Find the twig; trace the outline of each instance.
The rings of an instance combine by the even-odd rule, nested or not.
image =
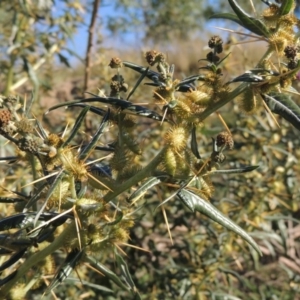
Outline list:
[[[87,91],[88,87],[88,83],[90,75],[90,62],[92,45],[93,45],[94,30],[96,22],[97,14],[100,3],[100,0],[94,0],[93,7],[92,15],[91,16],[91,20],[88,32],[89,32],[88,38],[88,42],[87,46],[85,62],[86,62],[85,67],[85,72],[84,85],[83,90],[86,91]]]

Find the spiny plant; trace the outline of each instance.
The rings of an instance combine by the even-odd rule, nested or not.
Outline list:
[[[248,233],[211,203],[214,191],[212,176],[220,174],[238,174],[253,171],[258,165],[241,166],[230,169],[220,167],[227,160],[224,152],[234,147],[233,136],[218,110],[226,104],[240,96],[239,106],[242,112],[255,113],[257,105],[261,103],[269,114],[278,114],[300,130],[300,110],[288,93],[298,94],[292,86],[300,67],[298,57],[300,50],[295,30],[300,21],[293,15],[294,1],[284,1],[279,5],[264,1],[269,6],[260,19],[248,15],[232,0],[228,0],[235,14],[218,14],[215,18],[225,18],[235,21],[267,42],[269,47],[255,68],[225,83],[222,76],[222,66],[228,55],[222,57],[223,43],[221,37],[213,36],[207,44],[211,50],[201,62],[205,62],[200,74],[190,76],[182,80],[174,79],[175,65],[169,64],[164,53],[153,50],[147,52],[145,56],[147,63],[156,70],[112,57],[109,66],[117,71],[111,80],[110,96],[90,94],[89,98],[63,103],[50,108],[48,113],[61,107],[78,107],[82,109],[68,134],[49,133],[37,119],[30,119],[30,110],[22,108],[15,96],[0,97],[0,134],[16,146],[16,156],[1,158],[31,168],[32,182],[24,178],[21,189],[13,191],[18,197],[1,197],[3,203],[15,203],[14,211],[0,221],[1,239],[1,255],[7,258],[0,266],[2,274],[0,295],[4,298],[23,299],[29,290],[43,289],[45,293],[55,293],[55,288],[66,279],[73,270],[80,270],[80,264],[84,263],[109,279],[123,290],[131,293],[136,300],[142,298],[132,278],[121,247],[128,244],[131,229],[142,220],[145,203],[158,198],[168,227],[168,221],[165,209],[176,196],[190,212],[199,212],[245,240],[258,254],[262,254],[260,247]],[[216,112],[225,129],[213,138],[209,155],[205,155],[198,145],[199,136],[207,118]],[[161,113],[130,100],[144,79],[149,80],[146,84],[154,87],[152,104],[163,108]],[[88,139],[79,132],[89,111],[102,121],[93,136]],[[126,97],[129,87],[120,71],[125,67],[137,72],[141,75]],[[118,268],[115,272],[105,264],[113,258]],[[243,249],[243,243],[239,238],[236,243]],[[105,137],[112,140],[102,143]],[[110,153],[99,157],[103,152]],[[242,82],[234,88],[236,82]],[[29,193],[28,186],[33,187]]]

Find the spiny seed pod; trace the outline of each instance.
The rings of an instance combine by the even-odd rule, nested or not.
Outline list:
[[[209,72],[206,76],[205,78],[206,88],[211,87],[216,88],[214,87],[218,87],[218,88],[222,86],[222,83],[220,81],[220,75],[213,72]]]
[[[226,131],[225,131],[218,134],[216,139],[216,143],[218,147],[222,147],[224,146],[230,149],[233,149],[234,145],[233,136]]]
[[[41,272],[43,275],[54,274],[56,269],[56,265],[54,259],[52,255],[49,255],[45,258],[44,263],[41,267]]]
[[[87,168],[84,161],[80,161],[76,155],[72,152],[70,148],[66,148],[64,149],[60,149],[59,153],[59,157],[62,163],[65,170],[74,176],[75,180],[86,181],[87,179]]]
[[[185,99],[178,99],[176,105],[173,110],[177,117],[182,118],[180,119],[185,119],[189,118],[192,114],[193,113],[195,113],[195,110],[193,110],[193,103],[187,98],[183,98]]]
[[[293,42],[292,36],[287,30],[281,29],[269,37],[269,46],[270,50],[276,51],[280,56],[283,55],[284,55],[284,50],[289,44],[293,44],[294,40]]]
[[[122,124],[124,128],[130,129],[134,127],[136,124],[136,123],[132,117],[126,114],[125,118],[122,120]]]
[[[57,135],[52,133],[48,135],[48,141],[45,142],[51,146],[57,147],[56,148],[61,146],[63,142],[63,139]]]
[[[199,91],[201,90],[195,90],[197,91],[193,91],[188,93],[187,92],[185,96],[191,100],[193,102],[197,104],[205,107],[209,104],[210,100],[210,95],[205,92]]]
[[[48,201],[47,207],[48,209],[59,206],[64,206],[65,202],[70,203],[65,199],[67,198],[65,197],[70,195],[69,189],[70,185],[69,181],[63,180],[56,186],[56,187],[53,191],[49,200]],[[47,189],[44,191],[47,192]]]
[[[170,148],[171,149],[179,152],[183,150],[186,146],[187,141],[188,137],[188,134],[185,128],[175,126],[169,129],[169,130],[165,135],[164,139],[166,143]]]
[[[112,58],[109,64],[110,67],[113,68],[121,68],[123,65],[122,60],[120,58],[116,57]]]
[[[153,97],[158,103],[162,103],[164,104],[173,100],[174,98],[174,91],[173,89],[169,89],[165,87],[158,87],[153,93]]]
[[[19,121],[16,121],[15,124],[18,130],[18,133],[22,134],[31,133],[33,132],[33,127],[31,122],[27,119],[24,118]]]
[[[172,149],[170,148],[165,152],[164,159],[164,165],[166,170],[170,175],[174,176],[176,172],[177,166],[177,159],[176,155]]]
[[[129,159],[129,155],[128,150],[125,149],[121,147],[118,146],[115,148],[114,155],[110,161],[110,165],[113,170],[120,171],[127,166],[128,161]]]
[[[44,282],[41,278],[42,277],[40,277],[31,288],[32,290],[36,290],[40,288]],[[40,275],[42,275],[41,273]]]
[[[127,132],[124,132],[122,136],[124,141],[128,148],[130,150],[134,153],[138,155],[141,155],[142,152],[139,146],[138,142],[134,141],[131,137]]]
[[[135,223],[133,219],[122,219],[121,223],[120,221],[120,227],[121,225],[123,229],[124,228],[129,229],[133,227]]]
[[[18,284],[9,292],[10,298],[8,299],[14,300],[18,300],[25,299],[27,291],[26,286],[23,282],[22,284]]]
[[[248,114],[252,114],[256,111],[257,105],[257,100],[253,90],[251,89],[247,89],[241,96],[238,101],[239,108],[245,113]]]
[[[205,196],[206,200],[207,199],[211,198],[214,191],[214,188],[210,179],[208,176],[202,176],[204,177],[200,177],[199,180],[201,187],[201,194]]]
[[[278,21],[278,26],[279,26],[284,30],[285,30],[291,35],[290,39],[292,42],[293,38],[291,37],[294,36],[293,26],[294,26],[297,24],[298,20],[294,15],[290,14],[286,14],[286,15],[281,16],[279,20]]]
[[[189,163],[189,157],[190,156],[186,155],[187,150],[186,152],[185,150],[184,157],[181,157],[177,156],[177,163],[176,174],[177,174],[181,177],[185,177],[189,175],[191,172],[191,167]]]
[[[278,18],[279,6],[275,5],[276,4],[271,4],[268,8],[263,11],[262,16],[265,20],[266,21],[270,22],[274,22],[278,20]]]
[[[64,241],[64,246],[66,247],[75,248],[79,248],[80,246],[79,241],[80,239],[81,245],[85,245],[89,243],[90,242],[88,238],[86,229],[85,227],[80,229],[79,228],[79,233],[76,229],[73,231],[67,236],[66,237]]]
[[[129,237],[128,230],[127,230],[124,228],[118,227],[117,229],[116,227],[110,235],[110,237],[109,241],[114,244],[118,244],[122,243],[127,242]]]

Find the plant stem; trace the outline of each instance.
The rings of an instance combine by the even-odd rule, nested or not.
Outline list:
[[[92,14],[89,28],[88,33],[89,31],[88,40],[88,41],[86,53],[86,58],[84,83],[84,87],[83,88],[85,92],[88,88],[88,83],[90,75],[90,65],[91,51],[93,43],[93,39],[94,35],[96,21],[98,9],[100,4],[100,0],[94,0]]]
[[[260,65],[264,62],[263,61],[270,59],[274,51],[275,50],[273,50],[269,48],[268,48],[264,55],[262,57],[259,61],[256,66],[256,68],[263,67]]]
[[[147,176],[153,171],[155,170],[155,169],[162,160],[163,155],[167,149],[167,147],[164,147],[149,164],[140,171],[135,175],[126,181],[113,192],[106,194],[103,199],[107,202],[111,201],[113,199],[126,190],[130,188],[135,185],[142,180]]]
[[[10,58],[10,65],[6,78],[6,84],[4,92],[4,95],[7,96],[10,94],[11,87],[13,83],[14,75],[14,71],[15,57],[13,54]]]

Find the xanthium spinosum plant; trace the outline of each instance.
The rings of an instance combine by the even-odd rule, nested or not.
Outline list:
[[[12,164],[20,164],[30,168],[33,179],[30,193],[14,191],[18,198],[1,197],[3,203],[14,203],[15,210],[0,221],[1,255],[7,259],[1,263],[0,298],[10,297],[14,299],[25,297],[28,290],[46,286],[45,293],[53,291],[76,268],[85,263],[97,270],[122,289],[129,291],[139,300],[140,295],[133,281],[123,254],[122,245],[128,245],[130,231],[140,219],[145,195],[152,192],[152,197],[163,194],[160,205],[163,210],[176,197],[190,211],[199,212],[242,238],[261,255],[260,247],[250,235],[210,202],[214,189],[211,176],[219,174],[236,174],[250,172],[259,167],[251,165],[232,169],[222,169],[221,165],[226,159],[224,152],[234,148],[233,136],[218,110],[240,96],[239,106],[242,112],[255,113],[258,103],[265,107],[266,113],[279,115],[300,131],[300,109],[290,96],[291,92],[297,94],[292,85],[300,68],[299,59],[300,46],[295,30],[300,23],[293,13],[294,2],[289,0],[276,5],[264,0],[268,7],[259,18],[255,18],[243,11],[234,0],[228,0],[235,14],[217,14],[213,18],[227,18],[252,32],[254,36],[268,44],[268,49],[254,68],[227,82],[222,78],[222,65],[229,56],[223,54],[223,43],[221,37],[213,36],[208,43],[210,51],[200,62],[205,64],[200,70],[200,74],[190,76],[182,80],[174,79],[175,65],[169,64],[164,53],[153,50],[146,53],[145,57],[149,66],[145,67],[113,57],[109,65],[116,73],[111,80],[109,96],[90,94],[88,98],[59,104],[49,109],[48,113],[61,107],[81,108],[72,128],[66,135],[47,131],[37,119],[30,119],[30,111],[23,109],[15,96],[0,96],[0,134],[16,147],[16,156],[2,159],[10,160]],[[198,146],[199,132],[208,117],[217,113],[225,129],[213,138],[210,155],[203,156]],[[140,88],[143,81],[153,88],[152,105],[162,109],[151,109],[132,100],[135,91]],[[102,122],[87,142],[80,133],[80,129],[88,113],[95,114]],[[140,77],[128,93],[129,87],[121,73],[124,67],[139,73]],[[121,277],[105,265],[105,254],[114,256]],[[137,133],[145,120],[151,125],[149,136],[141,139]],[[104,136],[114,137],[113,142],[104,144],[102,140]],[[150,131],[159,131],[158,139],[152,140]],[[65,253],[64,260],[57,264],[60,252]],[[99,151],[108,153],[99,159]],[[44,278],[50,274],[50,282]],[[121,97],[128,92],[127,98]]]

